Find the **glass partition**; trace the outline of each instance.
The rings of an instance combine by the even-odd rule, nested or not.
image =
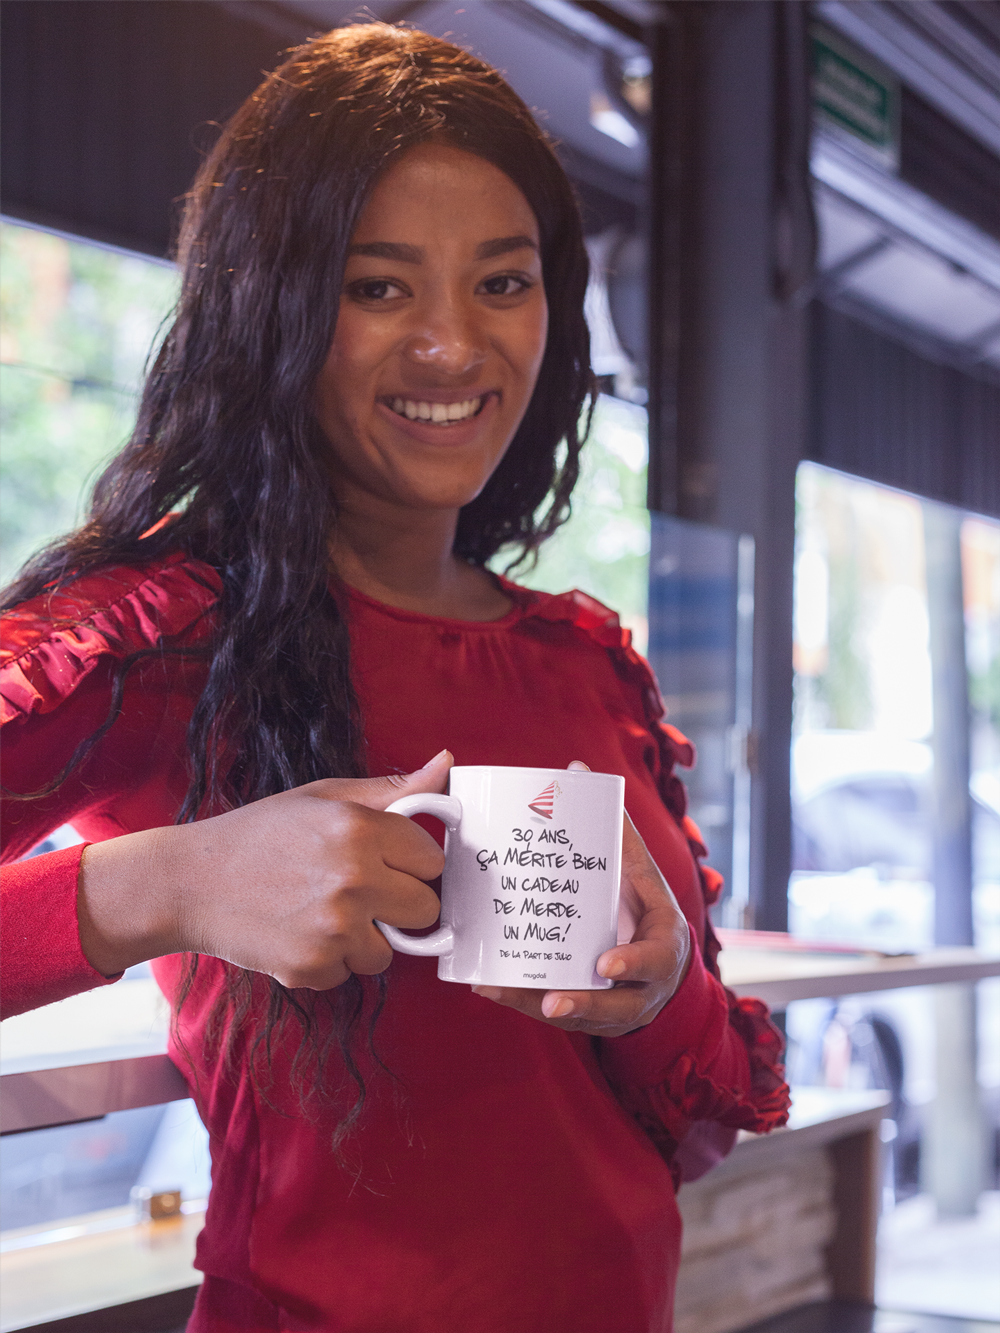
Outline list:
[[[698,825],[709,848],[709,861],[725,878],[724,898],[714,912],[720,925],[744,926],[749,894],[749,825],[750,771],[747,752],[751,718],[754,544],[750,537],[657,514],[653,515],[649,577],[649,658],[659,680],[668,709],[667,718],[695,744],[697,756],[693,770],[682,775],[689,793],[690,815]]]

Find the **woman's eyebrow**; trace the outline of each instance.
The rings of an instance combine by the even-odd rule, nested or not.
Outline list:
[[[529,248],[537,253],[539,247],[533,239],[526,235],[516,235],[483,242],[476,249],[476,259],[491,259],[524,248]]]
[[[356,255],[387,259],[405,263],[418,264],[424,260],[425,253],[422,247],[400,243],[382,242],[377,241],[364,244],[352,244],[348,250],[348,255]]]
[[[423,247],[400,243],[376,241],[362,244],[352,244],[347,254],[387,259],[410,264],[421,264],[426,256]],[[516,235],[482,242],[476,249],[476,258],[480,260],[495,258],[525,248],[538,252],[538,244],[528,235]]]

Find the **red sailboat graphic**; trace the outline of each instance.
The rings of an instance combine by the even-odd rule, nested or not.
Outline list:
[[[539,815],[549,819],[553,818],[553,810],[555,798],[560,793],[560,789],[554,780],[538,794],[533,802],[529,804],[528,808]]]

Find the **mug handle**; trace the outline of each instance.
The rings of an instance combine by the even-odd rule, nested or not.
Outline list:
[[[396,813],[408,817],[421,813],[429,814],[441,820],[451,832],[456,831],[461,821],[462,807],[460,800],[454,796],[431,793],[419,793],[400,798],[387,807],[386,813]],[[397,928],[377,920],[375,924],[395,951],[416,956],[439,956],[451,952],[455,943],[454,931],[451,926],[443,926],[429,936],[416,937],[405,934]]]

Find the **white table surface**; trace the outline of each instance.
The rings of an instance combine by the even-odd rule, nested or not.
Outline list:
[[[776,1010],[795,1000],[867,993],[885,989],[974,981],[1000,975],[1000,953],[988,953],[971,948],[940,948],[918,954],[887,958],[868,953],[846,954],[730,947],[721,952],[719,960],[723,982],[739,996],[756,996]]]

